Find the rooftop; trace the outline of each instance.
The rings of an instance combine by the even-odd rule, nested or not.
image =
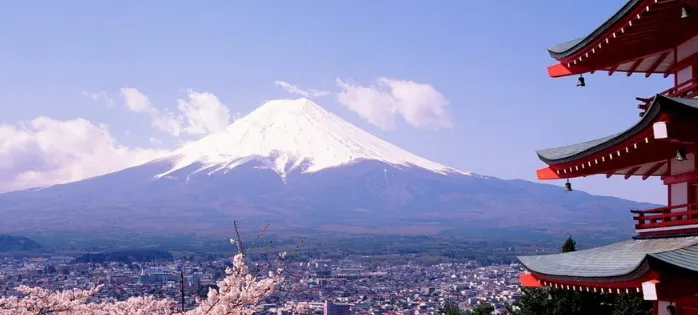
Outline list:
[[[625,241],[591,249],[558,254],[518,257],[526,269],[534,273],[549,276],[587,278],[609,278],[626,276],[642,272],[642,266],[652,258],[682,268],[698,272],[698,237],[680,237],[678,238],[642,239]]]
[[[609,136],[585,142],[564,146],[536,151],[540,159],[548,164],[559,164],[574,161],[592,155],[633,137],[643,131],[649,128],[662,112],[673,111],[698,110],[698,99],[674,97],[661,95],[656,95],[648,109],[646,114],[634,125],[622,132]]]

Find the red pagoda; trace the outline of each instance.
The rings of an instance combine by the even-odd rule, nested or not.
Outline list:
[[[579,75],[577,86],[585,86],[584,73],[606,72],[610,75],[623,73],[628,76],[635,74],[673,76],[673,87],[647,98],[638,97],[640,120],[625,131],[607,137],[573,145],[538,151],[538,157],[549,166],[537,170],[537,177],[542,180],[567,179],[566,189],[571,191],[570,178],[596,175],[650,178],[659,177],[667,188],[668,206],[654,209],[630,209],[637,235],[633,239],[597,248],[561,254],[518,257],[527,271],[520,276],[523,287],[549,287],[590,292],[623,293],[641,292],[646,300],[654,300],[654,314],[698,315],[698,168],[696,156],[698,149],[698,40],[698,17],[692,17],[692,9],[698,5],[697,0],[629,0],[620,10],[587,36],[552,47],[548,52],[558,62],[547,69],[551,77]]]

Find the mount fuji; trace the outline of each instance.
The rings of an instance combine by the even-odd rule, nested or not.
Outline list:
[[[222,132],[213,134],[180,149],[164,159],[174,163],[173,168],[155,177],[161,178],[194,164],[202,165],[196,172],[202,171],[209,175],[230,170],[253,160],[264,164],[264,168],[274,171],[284,180],[289,173],[296,171],[303,173],[313,173],[335,167],[343,166],[362,161],[375,161],[384,163],[393,167],[416,167],[442,174],[457,174],[470,175],[470,173],[459,171],[419,157],[380,139],[352,125],[307,99],[277,100],[268,102],[243,118],[236,121]]]
[[[314,230],[344,233],[413,234],[457,233],[461,231],[508,228],[546,233],[595,232],[603,234],[609,231],[629,233],[631,217],[626,210],[653,206],[611,197],[593,196],[583,192],[564,193],[559,187],[520,180],[502,180],[448,167],[415,155],[365,132],[307,99],[270,101],[221,131],[184,146],[165,157],[117,172],[76,182],[0,195],[0,230],[6,233],[118,231],[145,232],[166,235],[181,233],[229,233],[233,219],[248,222],[268,222],[277,230],[309,231]]]

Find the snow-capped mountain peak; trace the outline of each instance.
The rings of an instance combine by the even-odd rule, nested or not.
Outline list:
[[[443,174],[455,173],[469,175],[471,173],[453,169],[418,156],[380,139],[360,129],[329,112],[310,100],[303,98],[294,100],[275,100],[267,102],[246,116],[229,125],[224,131],[209,135],[200,140],[184,146],[165,158],[173,162],[172,169],[155,177],[159,178],[195,163],[203,165],[197,172],[213,173],[228,170],[252,160],[260,161],[284,178],[290,172],[296,170],[308,173],[364,160],[372,160],[379,161],[399,167],[419,167]]]

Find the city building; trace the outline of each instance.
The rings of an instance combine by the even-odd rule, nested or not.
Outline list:
[[[349,315],[350,313],[350,305],[346,303],[335,303],[331,301],[327,300],[326,300],[324,304],[324,315]]]
[[[696,155],[698,148],[698,73],[698,17],[693,17],[692,12],[697,2],[684,0],[628,0],[620,10],[587,36],[552,47],[548,52],[558,62],[547,70],[551,77],[578,75],[577,85],[583,88],[587,84],[583,74],[606,71],[609,75],[622,73],[628,76],[634,74],[672,76],[674,86],[651,97],[637,97],[640,120],[625,131],[603,138],[563,147],[538,151],[538,157],[549,166],[537,170],[537,177],[542,180],[566,180],[565,190],[573,190],[569,179],[595,175],[649,178],[659,176],[667,190],[667,206],[654,209],[634,209],[630,211],[637,235],[633,239],[597,248],[561,254],[518,257],[526,270],[519,279],[524,287],[553,287],[579,291],[619,293],[641,292],[646,300],[654,300],[654,314],[669,314],[698,315],[698,171]]]

